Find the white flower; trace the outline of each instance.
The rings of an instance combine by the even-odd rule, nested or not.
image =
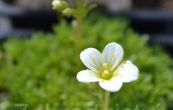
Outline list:
[[[123,83],[127,83],[132,81],[137,80],[139,71],[137,67],[130,61],[128,60],[124,62],[122,62],[123,57],[124,53],[123,48],[118,44],[113,42],[106,45],[106,46],[101,54],[97,49],[93,48],[88,48],[81,52],[80,57],[81,60],[85,66],[89,68],[90,69],[80,71],[77,75],[77,80],[80,82],[98,82],[101,87],[105,90],[112,92],[116,92],[116,91],[120,90],[121,87]]]
[[[61,11],[67,8],[68,6],[66,1],[60,0],[53,0],[52,3],[53,9],[58,9],[56,10]]]

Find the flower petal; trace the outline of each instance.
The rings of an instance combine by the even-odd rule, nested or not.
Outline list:
[[[85,49],[85,50],[81,52],[80,57],[80,58],[84,65],[90,69],[95,72],[97,72],[100,67],[102,62],[101,61],[101,53],[97,50],[93,48],[87,48],[89,49]]]
[[[108,62],[106,63],[110,64],[111,67],[114,68],[119,64],[123,57],[124,53],[124,51],[122,47],[120,47],[122,46],[114,42],[107,44],[103,51],[102,55],[103,55],[104,62]]]
[[[99,81],[99,85],[105,90],[110,92],[114,92],[119,91],[122,86],[123,83],[122,82],[120,78],[118,77],[114,77],[110,80],[103,80]]]
[[[127,61],[126,62],[121,64],[117,69],[116,71],[118,75],[119,75],[123,82],[130,82],[136,80],[137,80],[139,71],[137,67],[130,61],[129,60]]]
[[[87,70],[82,70],[84,71],[80,71],[77,75],[77,80],[80,82],[95,82],[99,81],[99,78],[96,77],[95,73],[91,72],[93,71]]]

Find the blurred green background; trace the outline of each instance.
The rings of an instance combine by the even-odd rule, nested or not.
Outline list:
[[[0,91],[1,93],[0,98],[1,100],[0,109],[11,110],[18,110],[21,108],[14,104],[28,104],[27,110],[46,110],[46,106],[51,110],[67,109],[70,110],[83,110],[96,109],[100,110],[100,103],[97,95],[101,94],[105,91],[99,90],[98,92],[98,86],[94,84],[85,84],[77,82],[76,77],[77,72],[85,68],[82,64],[79,58],[79,55],[82,50],[89,47],[93,47],[97,48],[101,51],[106,44],[110,42],[115,42],[119,43],[124,47],[125,55],[125,59],[130,59],[139,67],[140,75],[138,80],[129,84],[125,84],[119,92],[111,94],[111,108],[114,110],[172,110],[173,94],[172,95],[173,85],[172,83],[173,77],[171,65],[172,61],[166,53],[158,46],[147,46],[148,35],[140,36],[131,29],[128,24],[128,20],[123,18],[105,17],[99,14],[91,14],[83,23],[83,39],[76,39],[76,33],[74,33],[74,26],[63,20],[61,23],[54,27],[54,31],[51,33],[37,33],[29,38],[17,38],[9,39],[1,45],[0,75]]]
[[[125,53],[124,60],[130,59],[139,67],[139,79],[136,81],[129,84],[124,84],[120,91],[111,94],[110,110],[173,110],[173,62],[171,57],[166,52],[172,53],[173,44],[172,39],[173,32],[172,21],[173,15],[171,11],[159,11],[166,8],[171,9],[173,1],[165,2],[162,0],[145,0],[142,3],[136,0],[114,0],[102,1],[98,7],[94,12],[90,13],[85,19],[81,20],[81,27],[79,28],[73,18],[69,18],[61,19],[60,13],[54,12],[50,9],[51,0],[36,0],[33,2],[26,0],[4,0],[0,2],[0,88],[0,110],[23,110],[21,109],[31,110],[100,110],[104,92],[96,83],[91,83],[87,84],[81,83],[76,80],[76,76],[79,71],[87,68],[80,61],[79,55],[82,50],[89,47],[93,47],[102,51],[106,44],[112,42],[116,42],[122,45]],[[150,9],[152,10],[143,11],[137,9]],[[84,12],[79,9],[79,15]],[[53,23],[56,22],[52,28],[52,23]]]

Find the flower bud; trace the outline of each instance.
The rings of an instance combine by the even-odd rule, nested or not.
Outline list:
[[[73,9],[69,8],[65,8],[67,9],[64,9],[62,13],[66,16],[68,16],[68,17],[72,15],[73,13]]]
[[[62,0],[53,0],[52,5],[53,5],[53,9],[60,11],[61,11],[67,8],[68,6],[67,2]]]

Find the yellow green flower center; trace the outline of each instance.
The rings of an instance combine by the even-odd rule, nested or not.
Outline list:
[[[112,79],[113,73],[109,68],[107,63],[104,63],[103,66],[102,70],[100,72],[100,76],[102,79],[109,80],[111,77]]]
[[[103,70],[105,71],[101,72],[100,76],[102,79],[109,80],[112,76],[112,72],[111,72],[107,70]]]

